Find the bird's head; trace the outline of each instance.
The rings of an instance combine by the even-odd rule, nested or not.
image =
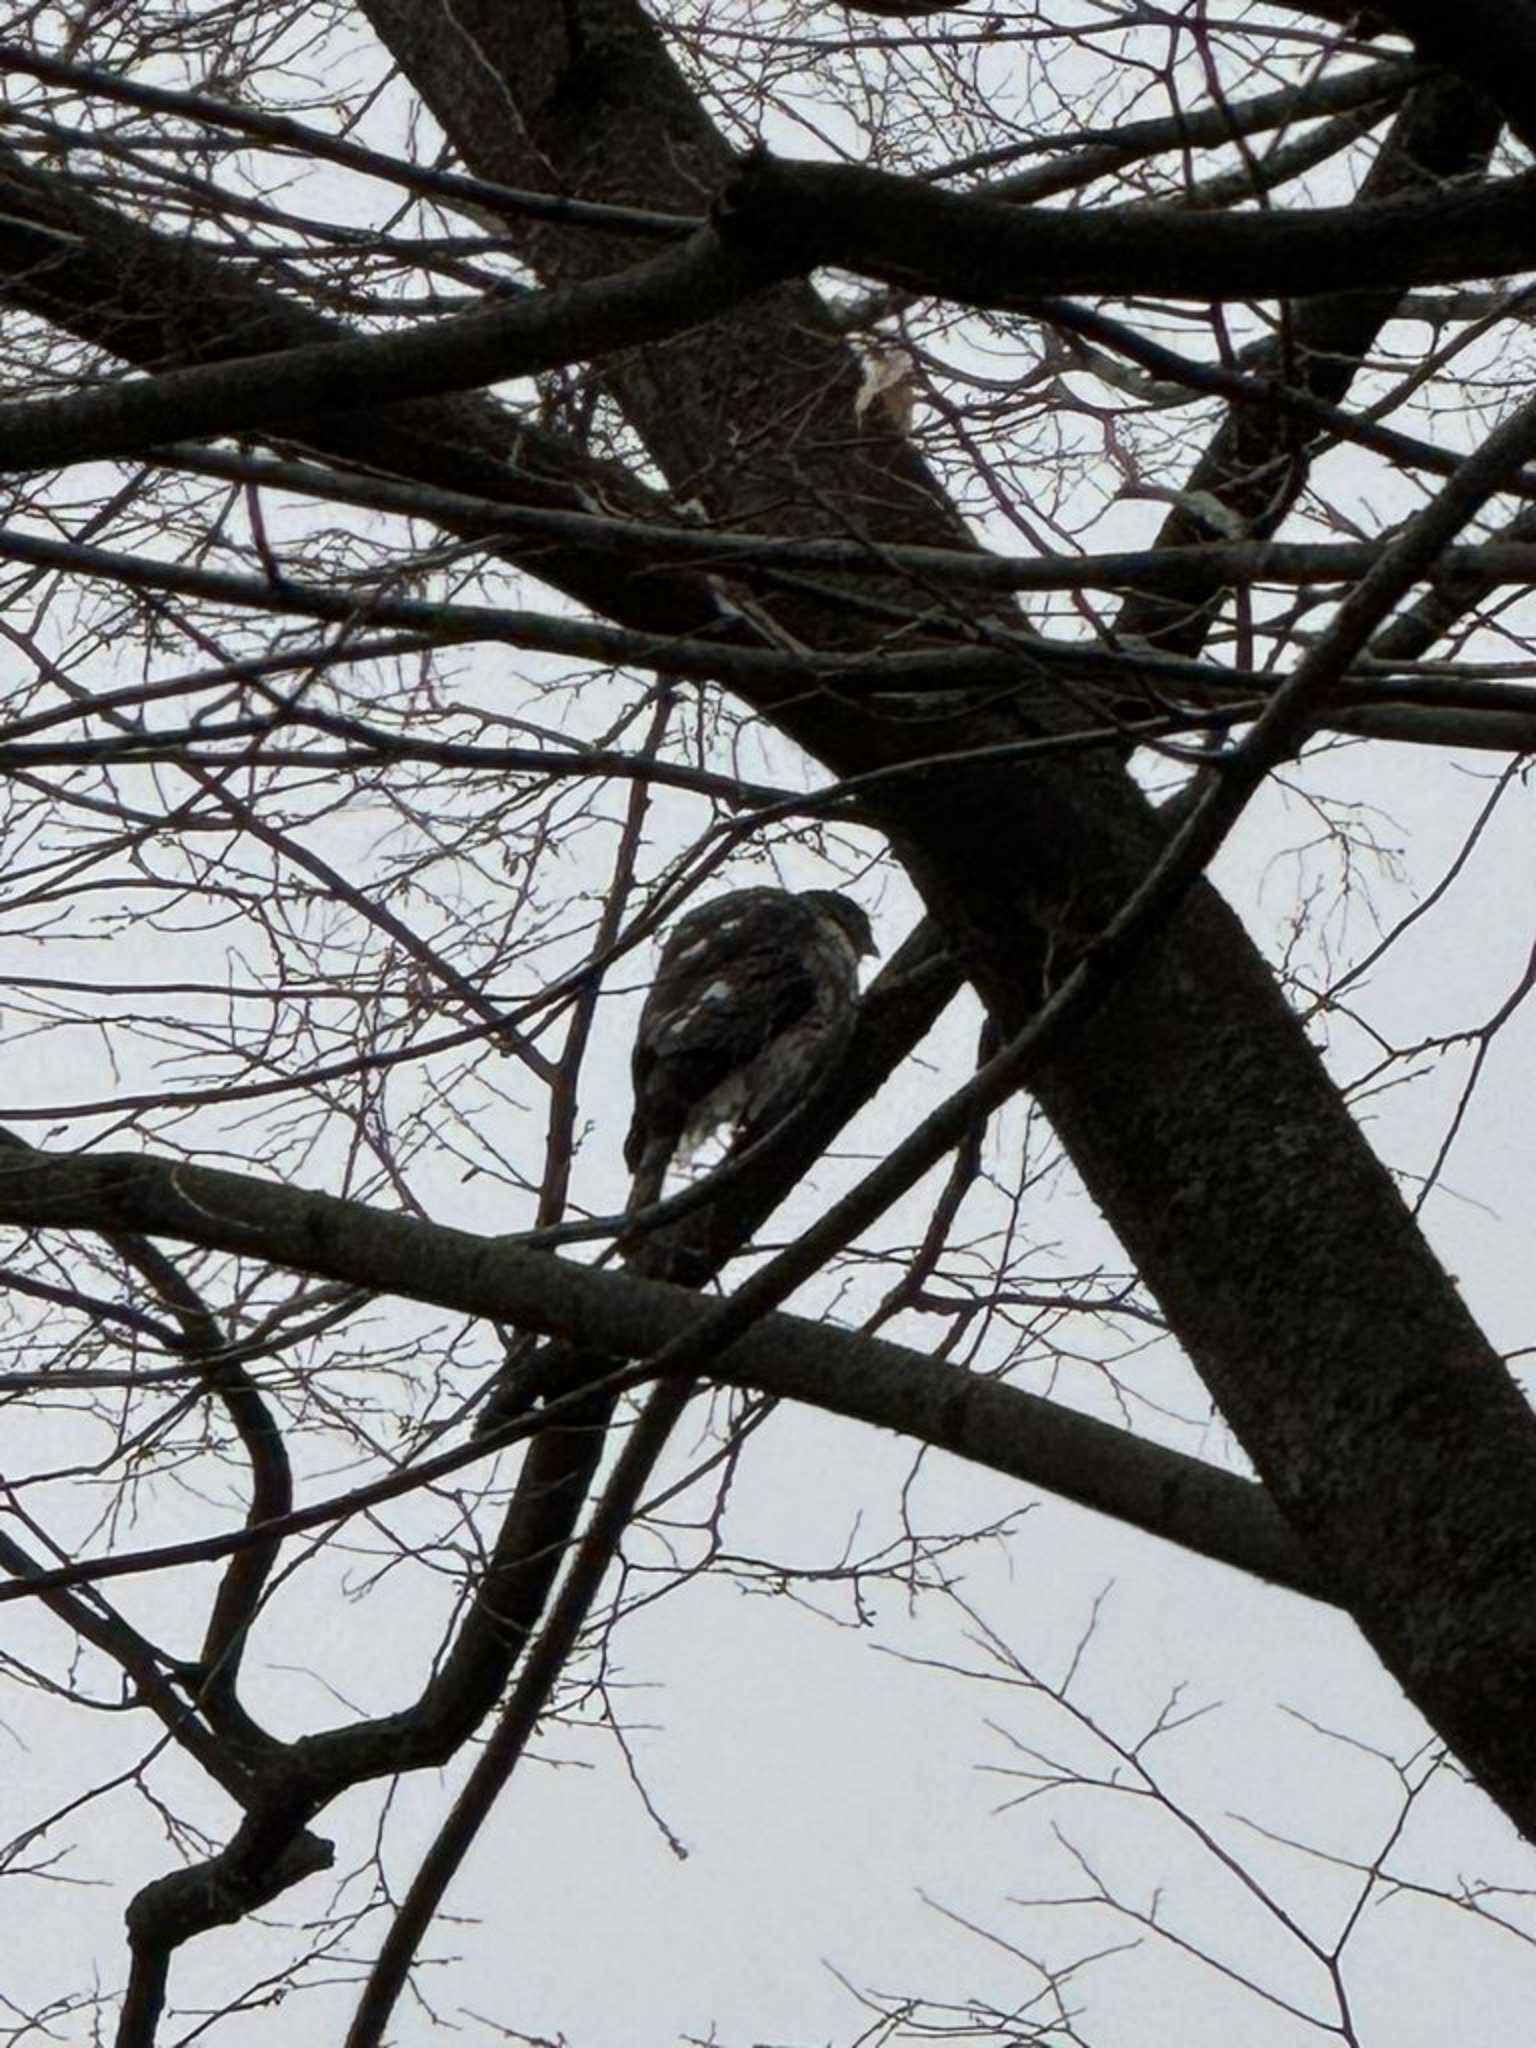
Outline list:
[[[837,891],[812,890],[801,893],[800,899],[818,914],[834,923],[846,938],[857,956],[879,956],[879,949],[874,939],[870,920],[864,908],[850,897]]]

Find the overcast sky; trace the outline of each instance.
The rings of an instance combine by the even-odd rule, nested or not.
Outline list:
[[[456,1885],[420,1971],[438,2020],[473,2041],[521,2032],[583,2048],[709,2039],[725,2048],[804,2048],[856,2039],[873,2018],[854,1992],[1070,2020],[1098,2048],[1297,2048],[1330,2032],[1379,2048],[1517,2039],[1536,1996],[1536,1949],[1423,1892],[1378,1893],[1353,1925],[1359,1877],[1395,1836],[1405,1781],[1424,1776],[1426,1732],[1343,1616],[1011,1483],[828,1418],[785,1408],[750,1437],[719,1533],[725,1557],[695,1578],[711,1481],[667,1503],[667,1530],[634,1537],[625,1595],[646,1601],[617,1632],[602,1694],[575,1691],[518,1776]],[[1447,874],[1504,762],[1359,744],[1325,751],[1261,798],[1224,853],[1217,877],[1266,953],[1308,987],[1338,979]],[[0,1993],[32,2011],[70,1985],[122,1981],[121,1915],[130,1887],[176,1861],[159,1816],[125,1780],[149,1745],[142,1717],[72,1714],[23,1685],[4,1708],[5,1809],[14,1829],[100,1783],[102,1794],[36,1849],[74,1844],[62,1865],[15,1885]],[[296,1949],[295,1927],[365,1897],[376,1827],[398,1895],[472,1759],[446,1773],[350,1795],[318,1825],[338,1840],[336,1870],[284,1896],[268,1923],[206,1937],[177,1955],[171,2042],[248,1982],[253,2010],[217,2022],[219,2048],[279,2038],[303,2048],[334,2045],[384,1921],[366,1919],[334,1953],[319,1932],[306,1995],[273,2010],[262,1984]],[[390,1549],[363,1523],[297,1565],[274,1599],[247,1673],[253,1708],[285,1734],[408,1700],[450,1610],[445,1574],[373,1570]],[[1444,899],[1350,990],[1352,1010],[1317,1026],[1336,1076],[1352,1082],[1393,1046],[1476,1029],[1519,985],[1531,946],[1532,799],[1515,781]],[[1530,1229],[1536,1179],[1525,1083],[1536,1047],[1523,1009],[1499,1031],[1423,1219],[1496,1344],[1530,1346]],[[1224,1463],[1241,1463],[1192,1373],[1148,1325],[1072,1319],[1017,1361],[1014,1381]],[[1387,1862],[1414,1886],[1536,1885],[1536,1866],[1480,1795],[1438,1770]],[[800,1193],[775,1235],[808,1218],[966,1070],[976,1015],[966,1000]],[[1450,1131],[1470,1055],[1403,1060],[1359,1106],[1373,1141],[1412,1191]],[[628,1051],[649,953],[601,1006],[578,1198],[598,1210],[620,1205]],[[1125,1264],[1066,1167],[1025,1193],[1014,1224],[1041,1290]],[[130,1085],[141,1050],[62,1033],[6,1077],[12,1100],[61,1102]],[[972,1196],[959,1235],[982,1241],[1006,1223],[1023,1145],[1035,1170],[1051,1159],[1050,1135],[1015,1108],[988,1139],[996,1189]],[[117,1539],[139,1545],[210,1526],[232,1498],[192,1472],[143,1496]],[[226,933],[114,940],[110,972],[126,980],[230,965]],[[508,1229],[502,1194],[447,1161],[418,1163],[413,1185],[443,1222]],[[889,954],[919,914],[900,879],[872,872],[854,883]],[[889,1268],[809,1289],[801,1304],[857,1323],[890,1282]],[[67,1417],[15,1427],[16,1456],[43,1465],[85,1455]],[[60,1631],[12,1605],[4,1645],[20,1663],[59,1666]],[[121,1594],[129,1614],[175,1638],[187,1596],[149,1579]],[[514,1156],[542,1132],[542,1109],[510,1078],[495,1141]],[[465,658],[463,700],[509,714],[508,662]],[[602,888],[612,833],[559,849],[566,886]],[[665,1476],[705,1461],[726,1409],[701,1400]],[[57,1525],[94,1551],[108,1540],[89,1484],[74,1483]],[[320,843],[367,866],[387,817],[363,811]],[[219,1836],[229,1814],[170,1759],[156,1774]],[[1154,531],[1161,508],[1116,506],[1089,536],[1100,547]],[[699,820],[681,801],[655,813],[652,874]],[[600,731],[616,700],[587,693],[557,706],[574,730]],[[882,1249],[912,1241],[924,1211],[913,1198],[869,1234]],[[837,878],[806,855],[782,855],[779,877],[800,888]],[[410,1345],[410,1313],[373,1309],[381,1342]],[[1341,870],[1335,833],[1345,824],[1378,843]],[[305,1483],[333,1484],[325,1446],[303,1444]],[[402,2005],[395,2039],[426,2039],[429,2015]],[[384,1517],[400,1532],[438,1523],[409,1502]],[[552,700],[528,663],[528,715],[549,719]],[[10,971],[38,972],[43,952],[11,939]],[[958,2039],[1014,2037],[954,2013]],[[934,1328],[908,1315],[890,1333],[923,1345]],[[322,1146],[304,1179],[323,1186],[337,1162]],[[1536,1918],[1513,1898],[1492,1903],[1535,1935]],[[720,886],[772,878],[744,859]],[[1043,1788],[1042,1768],[1101,1781]],[[1160,1918],[1162,1935],[1104,1901]]]

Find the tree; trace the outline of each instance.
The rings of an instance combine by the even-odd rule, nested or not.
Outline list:
[[[1375,7],[949,13],[915,27],[833,12],[644,14],[628,0],[364,2],[358,9],[15,17],[0,233],[12,390],[0,409],[14,686],[6,735],[12,1070],[1,1216],[23,1244],[7,1273],[16,1440],[5,1598],[38,1617],[16,1676],[80,1707],[117,1667],[133,1782],[180,1852],[133,1891],[119,2041],[156,2039],[175,1960],[328,1867],[333,1821],[363,1786],[465,1764],[408,1888],[381,1866],[368,1920],[334,1902],[308,1955],[370,1953],[349,2042],[379,2041],[446,1889],[537,1728],[585,1705],[625,1738],[602,1649],[666,1557],[676,1586],[724,1559],[737,1469],[775,1399],[807,1404],[1022,1479],[1348,1614],[1393,1680],[1490,1799],[1529,1833],[1536,1656],[1536,1432],[1520,1390],[1439,1260],[1397,1182],[1308,1033],[1361,1029],[1321,932],[1269,962],[1204,871],[1291,778],[1321,809],[1352,890],[1371,846],[1307,777],[1342,744],[1360,793],[1387,744],[1507,762],[1536,734],[1522,663],[1536,415],[1522,399],[1536,12],[1519,0]],[[636,1231],[621,1233],[622,1050],[653,934],[707,886],[773,879],[852,886],[903,940],[871,987],[844,1067],[792,1118]],[[369,1579],[387,1670],[318,1715],[270,1682],[283,1623],[343,1605]],[[1166,1325],[1255,1476],[1128,1425],[1120,1346]],[[1029,1204],[1067,1186],[1057,1143],[1131,1270],[1032,1290]],[[913,1123],[914,1053],[967,984],[986,1013],[976,1071]],[[1114,1423],[1008,1375],[1088,1346],[1122,1411]],[[909,1529],[907,1552],[846,1567],[952,1597],[947,1544]],[[828,1148],[901,1075],[889,1156],[854,1174]],[[824,1158],[780,1248],[746,1249]],[[78,1783],[12,1844],[31,1869]],[[1476,1033],[1475,1081],[1526,980]],[[1384,1039],[1373,1083],[1399,1080],[1417,1053]],[[496,1384],[490,1446],[459,1425]]]

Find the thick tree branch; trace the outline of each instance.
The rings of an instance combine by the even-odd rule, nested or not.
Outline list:
[[[347,338],[347,330],[182,239],[143,225],[95,199],[64,173],[38,171],[0,149],[0,296],[129,363],[151,370],[292,350]],[[286,437],[339,463],[390,472],[488,502],[641,517],[671,516],[671,504],[616,464],[601,460],[477,393],[352,414],[344,411],[288,426]],[[522,545],[493,512],[458,530],[483,536],[497,554],[629,625],[682,632],[721,625],[722,603],[703,577],[650,568],[644,575],[620,575],[608,555],[545,533]]]
[[[378,337],[303,345],[275,355],[254,355],[89,390],[68,398],[0,403],[0,473],[12,474],[143,452],[167,441],[277,428],[292,432],[307,418],[459,392],[666,338],[706,322],[764,288],[768,275],[755,260],[706,231],[616,277],[518,300],[511,305]],[[33,274],[47,281],[47,254],[33,253]]]
[[[1157,208],[1061,212],[954,194],[863,166],[792,161],[758,153],[746,161],[723,195],[714,217],[725,240],[780,276],[801,276],[825,266],[976,307],[1024,308],[1045,295],[1072,293],[1224,300],[1299,297],[1350,290],[1401,290],[1413,285],[1510,274],[1536,263],[1536,228],[1531,224],[1536,175],[1519,176],[1492,187],[1323,209],[1225,215]]]
[[[1481,89],[1501,107],[1527,149],[1536,150],[1536,16],[1524,0],[1458,0],[1454,7],[1439,0],[1373,0],[1373,10],[1409,37],[1425,60],[1442,63]]]
[[[690,1290],[589,1268],[473,1234],[238,1175],[126,1155],[68,1156],[8,1154],[0,1165],[0,1221],[18,1227],[143,1231],[535,1330],[607,1358],[644,1357],[681,1338],[711,1313]],[[912,1428],[927,1440],[1285,1585],[1321,1593],[1318,1577],[1253,1485],[993,1380],[960,1372],[901,1346],[777,1315],[743,1337],[710,1366],[714,1376],[905,1432]],[[0,1588],[0,1600],[125,1575],[122,1562],[110,1559]],[[402,1492],[438,1472],[435,1463],[350,1497],[361,1505]],[[242,1547],[247,1531],[159,1554],[169,1562],[190,1548],[205,1558]],[[334,1505],[290,1518],[280,1527],[297,1530],[336,1517]]]

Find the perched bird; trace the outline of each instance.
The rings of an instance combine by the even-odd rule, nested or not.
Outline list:
[[[860,957],[877,952],[866,912],[850,897],[823,889],[794,894],[769,887],[730,892],[685,914],[668,937],[641,1017],[632,1058],[634,1109],[624,1157],[633,1174],[632,1211],[657,1201],[673,1158],[685,1158],[722,1126],[750,1139],[761,1135],[788,1114],[841,1056],[854,1021]]]

